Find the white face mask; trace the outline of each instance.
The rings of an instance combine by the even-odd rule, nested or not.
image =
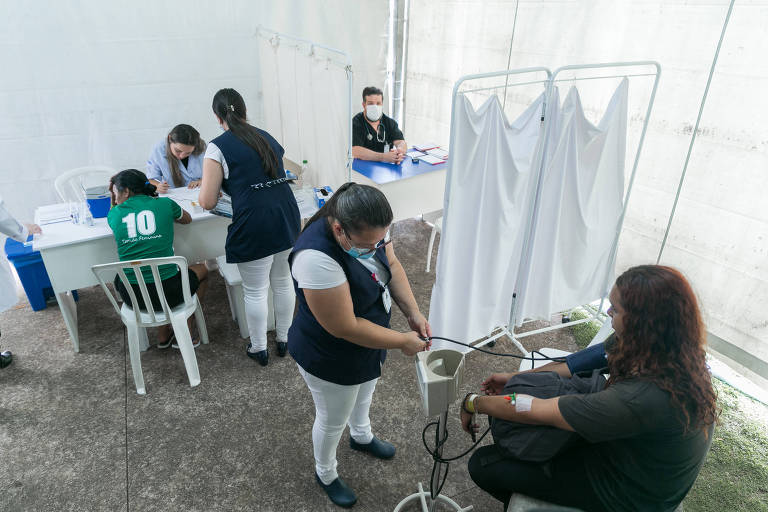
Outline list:
[[[383,113],[383,109],[382,105],[377,105],[373,104],[371,105],[366,105],[365,109],[366,111],[366,116],[369,120],[373,122],[377,121],[381,118]]]

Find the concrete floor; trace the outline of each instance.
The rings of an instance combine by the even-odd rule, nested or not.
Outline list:
[[[337,510],[314,481],[311,432],[315,406],[292,358],[276,358],[272,332],[269,343],[272,360],[267,368],[244,356],[246,341],[240,338],[229,312],[223,281],[215,274],[203,303],[211,343],[196,350],[203,383],[190,389],[179,351],[152,348],[141,356],[148,395],[139,397],[135,391],[122,324],[98,287],[80,290],[79,317],[81,352],[75,355],[56,303],[37,313],[24,303],[0,315],[1,347],[14,351],[14,365],[0,371],[0,510],[7,511],[214,511],[314,511]],[[416,490],[417,482],[428,483],[432,462],[422,445],[421,433],[428,420],[421,412],[413,359],[391,351],[372,402],[371,416],[375,434],[394,443],[398,450],[394,460],[380,461],[350,449],[346,432],[338,449],[339,473],[358,494],[357,511],[391,511],[399,501]],[[424,273],[429,227],[417,221],[403,221],[393,228],[396,250],[405,267],[423,312],[427,313],[435,273]],[[467,473],[466,458],[452,464],[443,492],[464,506],[473,505],[477,511],[502,510],[501,504],[474,486]],[[490,372],[508,370],[509,360],[474,352],[466,360],[466,391],[477,390],[482,379]],[[467,450],[471,440],[460,430],[455,406],[451,411],[446,456]],[[576,349],[568,333],[528,338],[527,347],[553,346],[567,350]],[[398,311],[393,317],[392,328],[405,331],[406,321]],[[495,350],[513,351],[511,343],[503,339]]]

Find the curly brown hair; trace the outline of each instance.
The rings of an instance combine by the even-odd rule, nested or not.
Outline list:
[[[655,265],[644,265],[631,268],[618,277],[616,285],[624,315],[622,332],[608,360],[610,374],[609,385],[626,379],[641,378],[651,381],[670,394],[671,403],[680,413],[680,419],[686,431],[704,429],[716,421],[719,413],[715,393],[705,359],[705,330],[696,297],[689,283],[679,271],[670,267]]]

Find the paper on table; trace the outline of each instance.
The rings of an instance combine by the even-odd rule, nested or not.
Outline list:
[[[445,163],[445,160],[435,157],[431,155],[427,154],[427,155],[420,157],[419,156],[419,160],[430,164],[433,165],[444,163]]]
[[[448,158],[448,151],[438,147],[439,148],[434,148],[427,151],[427,154],[431,155],[435,157],[440,158],[444,160]]]
[[[36,223],[40,225],[52,224],[53,223],[67,221],[71,220],[70,213],[70,207],[68,203],[63,203],[61,204],[57,204],[39,207],[36,213]]]
[[[407,152],[406,155],[411,158],[419,158],[426,155],[424,154],[427,154],[417,150],[412,150],[414,151]]]
[[[318,207],[315,203],[315,196],[312,188],[304,188],[293,191],[294,193],[300,213],[301,219],[308,219],[318,211]]]
[[[419,151],[423,152],[434,148],[439,147],[439,145],[438,144],[430,143],[426,143],[424,144],[414,145],[414,148]]]
[[[199,188],[191,189],[184,187],[175,188],[169,189],[165,195],[175,200],[190,201],[197,201],[199,194]]]

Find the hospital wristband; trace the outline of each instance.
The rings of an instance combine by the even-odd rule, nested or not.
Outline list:
[[[468,413],[473,414],[477,413],[475,406],[475,401],[478,395],[473,393],[468,393],[465,397],[462,406],[463,410]]]

